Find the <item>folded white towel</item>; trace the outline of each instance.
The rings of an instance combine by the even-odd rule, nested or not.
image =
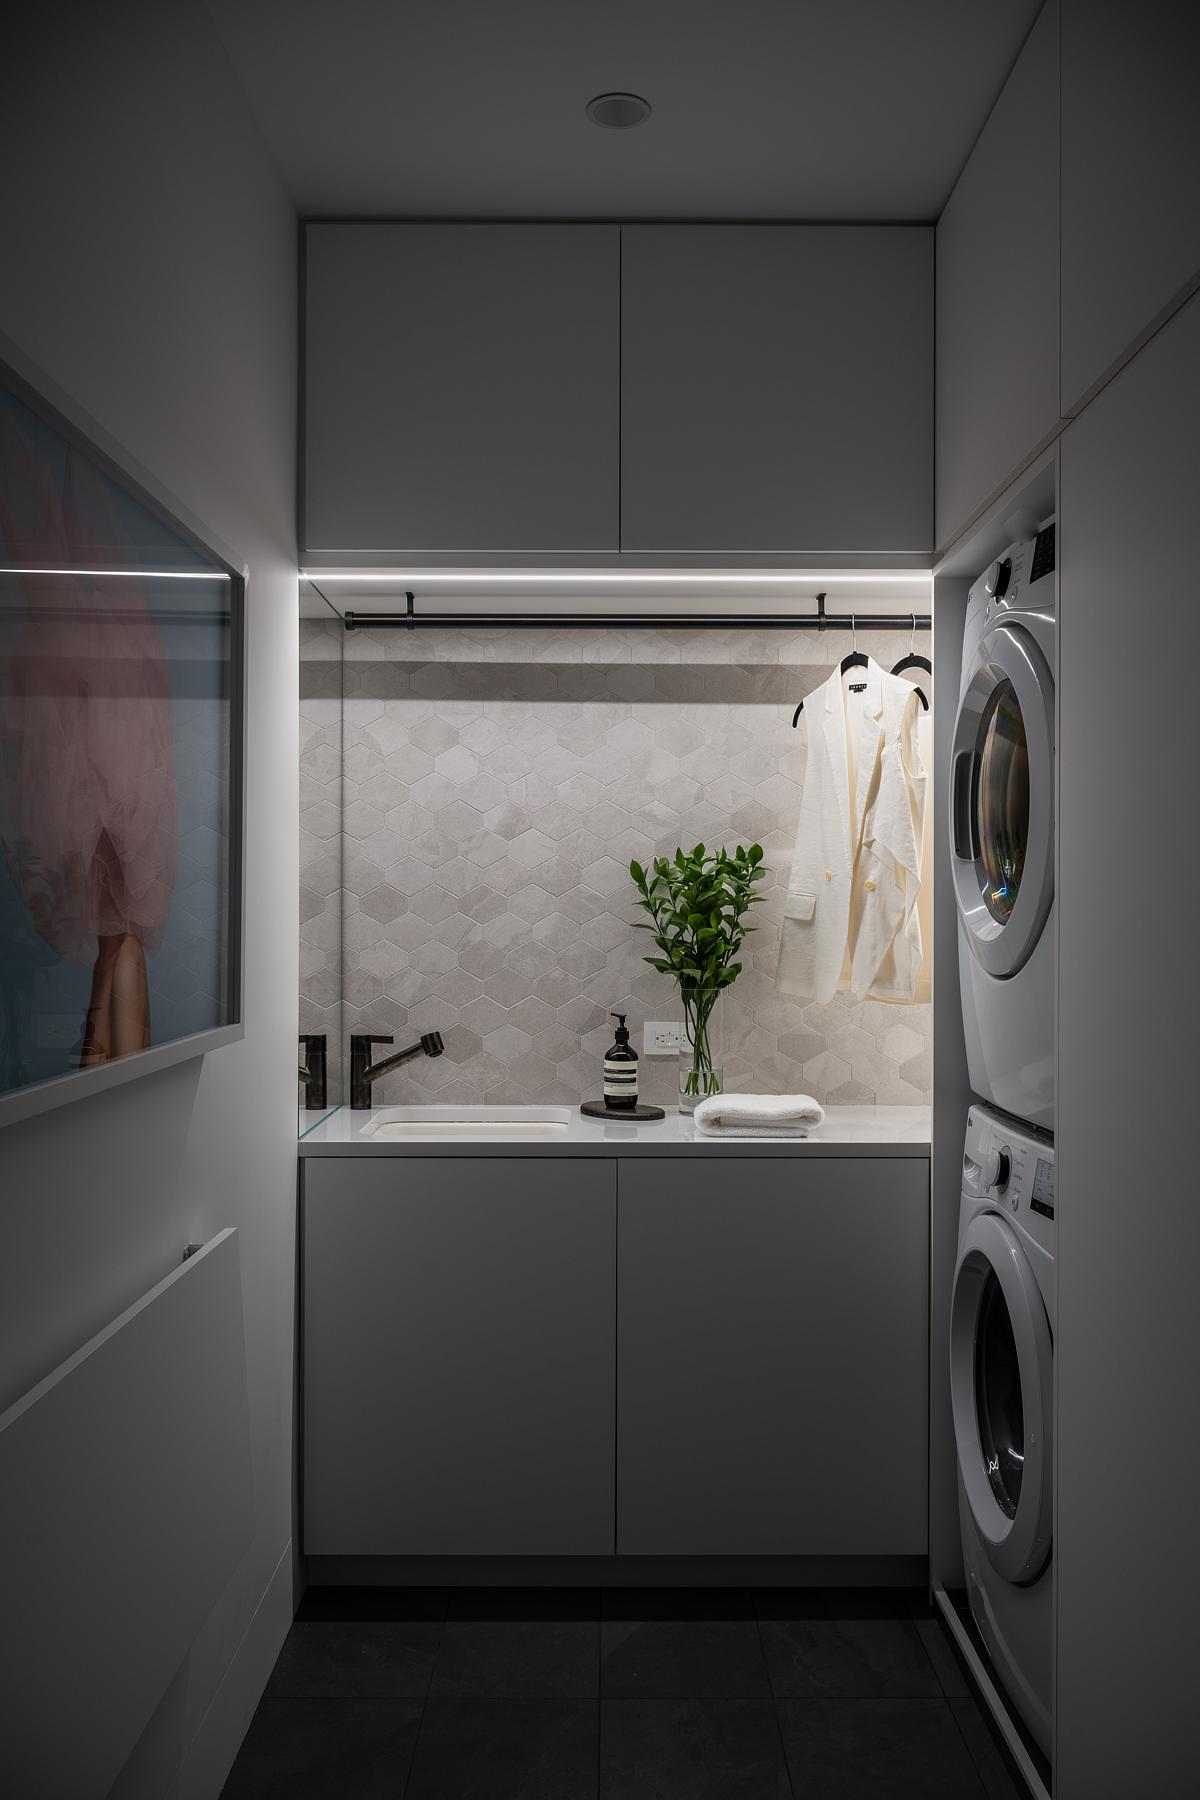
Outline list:
[[[824,1121],[825,1111],[816,1100],[806,1095],[742,1094],[718,1094],[699,1103],[693,1115],[694,1125],[701,1132],[732,1137],[750,1137],[805,1136]]]

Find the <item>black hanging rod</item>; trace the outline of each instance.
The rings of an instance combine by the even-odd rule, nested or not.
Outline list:
[[[435,613],[416,613],[413,592],[405,592],[406,610],[402,613],[343,613],[343,621],[346,631],[358,629],[630,629],[799,630],[930,630],[933,622],[929,613],[872,614],[863,612],[836,614],[825,611],[825,592],[817,593],[817,614],[796,615],[780,614],[647,614]]]

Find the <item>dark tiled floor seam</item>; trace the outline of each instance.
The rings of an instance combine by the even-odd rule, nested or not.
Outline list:
[[[428,1704],[428,1688],[426,1698],[422,1705],[421,1713],[413,1740],[409,1761],[404,1771],[403,1782],[400,1792],[401,1800],[403,1795],[407,1795],[411,1787],[417,1754],[425,1721]]]
[[[1024,1779],[1011,1761],[1011,1754],[1003,1743],[988,1706],[973,1689],[966,1702],[961,1699],[948,1701],[956,1727],[979,1777],[980,1783],[990,1800],[1028,1800],[1028,1789]],[[990,1745],[993,1756],[982,1762],[963,1725],[959,1709],[967,1704],[972,1706],[979,1719],[986,1744]],[[1002,1788],[997,1781],[997,1769],[1003,1784]]]
[[[755,1607],[755,1626],[758,1637],[760,1653],[766,1670],[768,1685],[772,1698],[772,1710],[774,1715],[780,1751],[781,1764],[787,1779],[789,1793],[793,1800],[800,1800],[796,1794],[788,1757],[782,1722],[771,1676],[770,1665],[766,1655],[766,1648],[762,1633],[762,1622]]]

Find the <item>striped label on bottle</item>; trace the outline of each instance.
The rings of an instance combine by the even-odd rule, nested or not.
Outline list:
[[[603,1093],[605,1099],[615,1098],[637,1101],[637,1063],[633,1061],[617,1061],[606,1058],[603,1067]]]

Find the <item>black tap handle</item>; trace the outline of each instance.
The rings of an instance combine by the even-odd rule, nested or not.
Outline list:
[[[306,1110],[324,1110],[327,1104],[328,1084],[328,1058],[326,1033],[299,1033],[299,1039],[303,1052],[303,1062],[298,1068],[298,1076],[304,1082]]]

